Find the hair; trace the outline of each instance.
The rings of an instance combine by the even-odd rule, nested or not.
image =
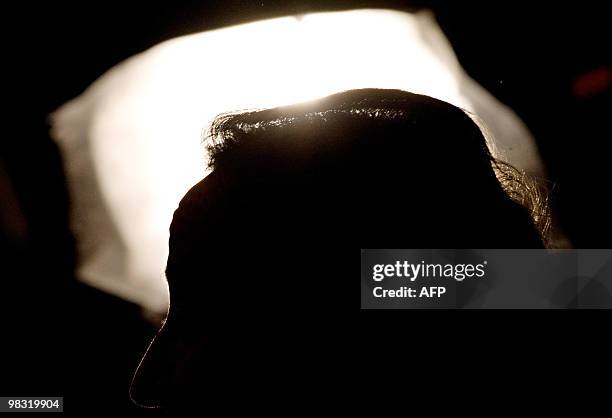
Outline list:
[[[316,101],[270,109],[226,113],[215,117],[207,136],[209,159],[209,168],[244,168],[248,166],[257,170],[279,164],[289,164],[299,169],[306,161],[311,162],[315,158],[345,158],[340,154],[353,146],[359,146],[364,132],[371,135],[367,140],[376,143],[376,136],[384,136],[396,131],[398,135],[407,134],[402,140],[407,142],[427,139],[435,143],[430,143],[429,152],[438,146],[438,153],[444,153],[449,144],[473,148],[473,158],[486,161],[506,195],[513,201],[526,209],[543,243],[548,245],[551,220],[546,186],[535,178],[494,156],[491,150],[495,148],[494,140],[483,126],[484,133],[473,120],[474,116],[468,112],[440,100],[399,90],[375,89],[360,89],[338,93]],[[455,132],[437,128],[447,123]],[[433,129],[428,136],[422,129]],[[383,140],[377,144],[384,147]],[[460,152],[457,158],[467,153]]]

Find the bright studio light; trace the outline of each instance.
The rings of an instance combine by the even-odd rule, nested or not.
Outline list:
[[[535,170],[539,167],[537,154],[528,134],[515,116],[465,75],[457,62],[449,45],[429,13],[412,14],[387,10],[359,10],[272,19],[174,39],[163,43],[112,68],[79,97],[61,107],[53,116],[53,134],[64,152],[73,199],[73,223],[81,255],[80,276],[89,283],[158,311],[163,311],[167,304],[167,292],[163,275],[167,254],[168,230],[173,212],[184,193],[205,175],[206,157],[202,137],[214,116],[222,112],[241,109],[270,107],[312,99],[343,90],[368,87],[395,88],[426,94],[474,111],[486,121],[497,138],[500,149],[515,149],[510,157]]]

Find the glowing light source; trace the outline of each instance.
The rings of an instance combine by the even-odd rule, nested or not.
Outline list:
[[[443,35],[429,13],[415,15],[391,10],[358,10],[348,12],[324,13],[268,20],[179,38],[165,42],[116,66],[93,84],[84,94],[60,108],[53,116],[53,134],[64,152],[74,204],[73,223],[81,255],[80,276],[89,283],[158,311],[166,309],[167,296],[163,273],[167,254],[168,228],[174,210],[183,194],[205,174],[205,154],[201,136],[216,113],[240,109],[269,107],[312,99],[342,90],[365,87],[396,88],[429,95],[471,110],[486,121],[507,161],[534,172],[541,172],[541,164],[528,132],[514,115],[464,74]]]

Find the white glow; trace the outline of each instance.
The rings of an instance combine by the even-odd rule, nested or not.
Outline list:
[[[216,113],[240,109],[269,107],[317,98],[334,92],[361,87],[397,88],[429,95],[477,112],[488,123],[503,150],[516,149],[510,158],[536,171],[540,169],[538,157],[529,135],[516,117],[464,74],[431,15],[382,10],[360,10],[273,19],[179,38],[165,42],[116,66],[97,81],[81,96],[63,106],[54,116],[53,134],[64,150],[74,201],[73,221],[83,261],[79,271],[85,281],[159,311],[165,309],[167,297],[163,274],[167,253],[168,229],[173,212],[183,194],[204,175],[206,158],[201,140],[203,133]],[[101,194],[91,184],[98,184]]]

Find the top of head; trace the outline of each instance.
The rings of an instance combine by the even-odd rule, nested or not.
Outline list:
[[[393,248],[520,248],[541,247],[542,243],[527,211],[509,198],[495,175],[486,141],[476,124],[460,108],[429,97],[396,90],[363,89],[339,93],[313,102],[259,111],[222,115],[215,121],[211,130],[211,174],[188,192],[175,213],[171,231],[168,277],[185,274],[242,249],[283,248],[316,245],[318,253],[326,247]]]

